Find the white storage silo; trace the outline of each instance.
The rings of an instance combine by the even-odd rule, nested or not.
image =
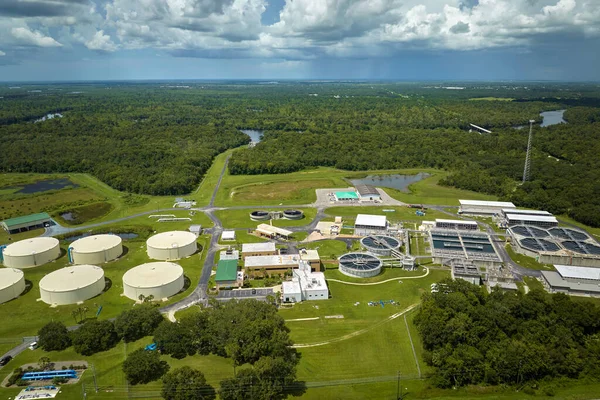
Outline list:
[[[2,251],[4,266],[12,268],[27,268],[39,266],[45,264],[54,260],[60,256],[60,248],[58,239],[50,237],[39,237],[22,240],[9,245]]]
[[[19,296],[26,288],[24,274],[21,270],[12,268],[0,268],[0,304],[6,302],[15,298]]]
[[[70,245],[68,250],[69,254],[69,260],[74,264],[101,264],[118,258],[123,253],[122,240],[119,236],[111,234],[100,234],[82,238],[75,241]]]
[[[180,291],[184,286],[184,279],[183,268],[177,264],[169,262],[153,262],[140,265],[129,270],[123,275],[123,281],[124,295],[133,300],[139,300],[141,294],[145,297],[153,296],[154,300],[160,300],[172,296]]]
[[[168,232],[160,233],[150,237],[147,241],[147,253],[150,258],[158,260],[176,260],[190,256],[197,251],[196,235],[190,232],[182,231],[170,231]]]
[[[90,265],[77,265],[63,268],[55,271],[43,277],[39,282],[41,299],[47,304],[56,305],[76,304],[96,296],[104,291],[105,285],[104,272],[101,267]]]

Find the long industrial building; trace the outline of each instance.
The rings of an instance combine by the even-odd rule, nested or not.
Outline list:
[[[459,200],[460,205],[458,214],[481,216],[492,216],[497,215],[501,213],[502,209],[516,209],[516,206],[511,202],[491,201],[469,200]]]
[[[52,219],[46,212],[24,216],[17,217],[5,220],[1,222],[1,225],[4,230],[11,234],[15,234],[21,232],[27,231],[33,229],[42,228],[49,224],[53,223]]]
[[[278,239],[280,238],[288,240],[292,236],[293,232],[288,230],[267,224],[259,224],[254,232],[259,235],[265,237],[272,239]]]
[[[548,291],[555,293],[564,293],[577,296],[600,297],[600,268],[595,268],[574,266],[554,265],[556,271],[542,271],[542,282]]]
[[[435,219],[435,228],[440,229],[448,229],[471,230],[478,230],[478,226],[477,222],[473,221],[460,220],[446,219]]]
[[[294,255],[281,255],[259,256],[251,256],[245,257],[245,268],[247,273],[251,276],[261,276],[263,269],[267,275],[274,274],[282,274],[291,269],[298,268],[300,261],[300,256],[296,254]]]
[[[262,256],[277,255],[278,251],[274,242],[266,242],[262,243],[246,243],[242,244],[241,258],[244,258],[254,256]]]
[[[509,227],[517,225],[525,225],[539,227],[544,228],[548,228],[557,227],[559,223],[555,216],[549,215],[534,215],[520,214],[508,213],[504,215],[504,217],[501,226],[505,227]]]

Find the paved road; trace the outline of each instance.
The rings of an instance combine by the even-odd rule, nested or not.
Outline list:
[[[258,298],[262,299],[267,298],[265,297],[274,293],[272,288],[257,288],[255,289],[246,289],[226,290],[220,291],[216,298],[219,300],[243,299],[252,298]]]

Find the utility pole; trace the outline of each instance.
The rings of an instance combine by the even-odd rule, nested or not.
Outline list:
[[[524,183],[529,179],[531,163],[531,158],[532,136],[532,130],[533,124],[535,121],[533,120],[529,121],[530,125],[530,129],[529,133],[527,150],[525,163],[522,183]]]

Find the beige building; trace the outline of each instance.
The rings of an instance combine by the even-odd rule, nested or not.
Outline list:
[[[151,237],[147,241],[147,253],[150,258],[157,260],[176,260],[188,257],[194,254],[197,250],[197,239],[196,235],[190,232],[182,231],[171,231],[157,234]]]
[[[123,287],[124,295],[133,300],[140,301],[140,295],[147,297],[152,296],[154,300],[158,301],[167,298],[176,294],[182,290],[185,282],[183,269],[180,265],[169,262],[152,262],[137,266],[127,271],[123,276]]]
[[[317,250],[301,249],[299,253],[301,260],[307,262],[310,266],[312,272],[317,272],[321,270],[321,263],[319,254]]]
[[[25,290],[26,286],[23,271],[18,269],[8,268],[0,268],[0,304],[4,303],[17,297]]]
[[[35,238],[22,240],[9,245],[2,250],[3,262],[6,267],[22,269],[39,266],[55,260],[59,257],[61,252],[58,239],[50,237],[37,237]]]
[[[48,304],[55,305],[77,304],[101,294],[105,287],[104,271],[100,267],[91,265],[80,265],[67,267],[57,270],[43,277],[39,282],[40,290],[41,300]]]
[[[264,256],[277,255],[278,251],[275,245],[275,243],[271,242],[266,242],[264,243],[254,243],[242,244],[242,251],[241,255],[243,259],[244,258],[254,256]]]
[[[278,274],[280,275],[291,269],[298,268],[300,261],[300,256],[296,254],[297,255],[280,255],[258,256],[253,256],[245,257],[245,266],[246,272],[250,277],[262,276],[264,270],[267,275]]]
[[[100,234],[82,238],[75,241],[70,245],[68,251],[69,257],[69,261],[74,264],[99,264],[114,260],[118,258],[123,253],[122,240],[119,236],[111,234]]]

